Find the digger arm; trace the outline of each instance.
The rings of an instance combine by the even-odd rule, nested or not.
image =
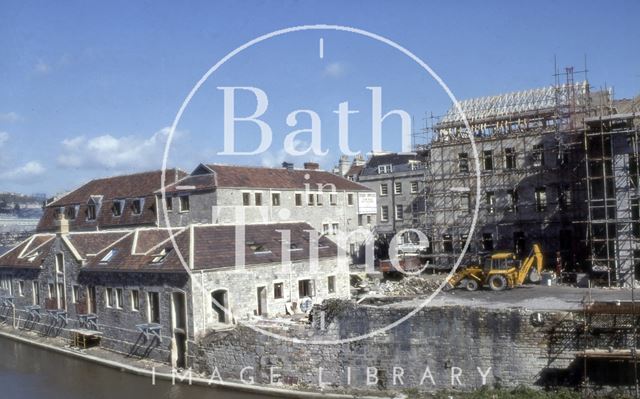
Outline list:
[[[543,264],[543,255],[539,244],[533,244],[533,245],[531,254],[525,259],[518,273],[517,282],[518,286],[519,285],[523,284],[531,269],[534,264],[539,274],[542,272]]]

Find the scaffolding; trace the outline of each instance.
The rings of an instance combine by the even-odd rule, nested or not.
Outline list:
[[[420,223],[434,246],[432,263],[443,268],[452,267],[468,237],[476,201],[480,201],[480,211],[475,235],[472,239],[465,263],[474,260],[483,250],[512,249],[522,255],[533,242],[540,242],[547,255],[545,259],[555,259],[556,250],[562,251],[563,263],[573,266],[584,257],[583,250],[576,245],[583,233],[584,226],[573,226],[584,203],[584,189],[580,183],[581,163],[576,155],[582,149],[582,127],[577,121],[589,114],[591,103],[590,86],[586,80],[576,83],[573,78],[574,70],[568,67],[563,74],[556,74],[556,84],[546,87],[461,101],[459,104],[470,126],[469,131],[457,107],[453,107],[442,117],[430,117],[426,122],[425,128],[414,137],[417,152],[422,152],[427,160],[424,175],[426,212]],[[482,186],[480,197],[476,198],[475,160],[472,153],[469,135],[473,136],[478,152]],[[561,84],[557,80],[560,75],[565,75],[565,82]]]

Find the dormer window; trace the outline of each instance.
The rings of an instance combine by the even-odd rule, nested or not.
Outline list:
[[[111,209],[113,217],[118,217],[122,215],[123,206],[125,201],[117,200],[113,202],[113,204]]]
[[[135,215],[140,215],[142,212],[143,204],[143,200],[138,198],[138,199],[133,199],[131,209],[132,207],[132,213]]]
[[[96,218],[96,205],[92,203],[89,203],[87,206],[87,220],[95,220]]]
[[[385,165],[379,165],[378,168],[378,174],[384,174],[391,173],[392,171],[392,166],[391,164],[387,164]]]
[[[100,261],[100,263],[106,263],[110,261],[117,253],[119,251],[116,249],[111,249]]]
[[[68,206],[66,210],[66,218],[69,220],[75,220],[77,215],[78,206]]]

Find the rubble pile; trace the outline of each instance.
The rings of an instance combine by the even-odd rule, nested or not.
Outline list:
[[[444,280],[444,277],[430,277],[412,276],[397,280],[389,280],[381,282],[373,289],[381,294],[389,296],[415,296],[433,293],[437,289],[438,289]]]

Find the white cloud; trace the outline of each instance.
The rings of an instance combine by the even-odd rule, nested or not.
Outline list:
[[[0,113],[0,121],[5,122],[12,122],[10,123],[16,122],[22,120],[21,116],[15,112],[9,112],[5,113]]]
[[[324,75],[327,76],[336,78],[344,76],[346,72],[346,66],[344,63],[338,62],[333,62],[325,66],[324,71]]]
[[[45,168],[37,161],[31,161],[19,167],[0,173],[0,179],[5,180],[27,180],[41,175],[45,172]]]
[[[51,70],[51,66],[42,60],[40,58],[36,64],[34,68],[35,72],[39,74],[47,74],[52,71]]]
[[[56,160],[60,166],[68,168],[81,168],[98,169],[105,168],[114,170],[123,169],[138,169],[161,166],[164,147],[170,131],[170,127],[165,127],[146,139],[132,136],[117,137],[107,134],[90,138],[83,136],[73,137],[62,141],[63,151]],[[173,138],[174,142],[181,134],[177,130]]]

